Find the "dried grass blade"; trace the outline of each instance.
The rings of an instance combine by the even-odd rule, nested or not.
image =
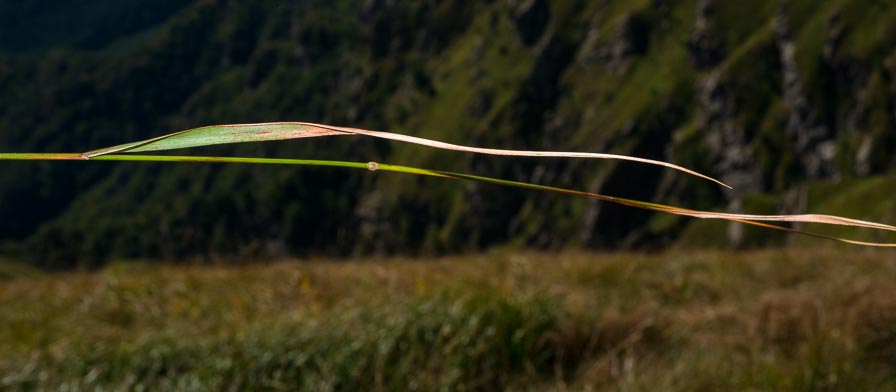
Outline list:
[[[127,155],[112,155],[95,156],[94,160],[192,162],[246,163],[261,164],[284,164],[340,167],[405,173],[487,183],[504,186],[543,191],[595,199],[641,209],[697,218],[725,220],[825,239],[856,245],[876,247],[896,247],[896,243],[883,243],[858,241],[769,224],[762,221],[817,223],[832,225],[849,226],[891,231],[896,231],[896,227],[884,224],[835,216],[814,214],[792,215],[758,215],[722,213],[696,210],[605,195],[529,183],[458,173],[387,164],[337,161],[259,158],[185,156]]]
[[[456,173],[434,171],[440,174],[455,178],[521,188],[537,190],[590,198],[641,209],[697,218],[725,220],[831,240],[857,245],[877,247],[896,247],[896,243],[883,243],[858,241],[774,225],[762,222],[767,221],[801,223],[812,223],[867,228],[879,230],[896,231],[896,226],[836,216],[816,214],[786,215],[763,215],[735,214],[696,210],[605,195],[548,186]]]
[[[429,139],[394,133],[302,122],[276,122],[272,123],[222,125],[202,127],[178,132],[142,141],[105,148],[84,153],[85,158],[94,158],[99,156],[117,153],[128,153],[156,151],[231,143],[281,140],[342,135],[361,135],[426,146],[440,149],[492,155],[509,156],[569,158],[612,159],[639,162],[669,168],[711,181],[730,189],[728,185],[718,180],[690,169],[666,162],[643,158],[614,154],[579,152],[541,151],[496,149],[466,146],[442,142]]]

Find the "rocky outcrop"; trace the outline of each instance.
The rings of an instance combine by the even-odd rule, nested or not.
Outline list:
[[[546,0],[523,0],[521,1],[511,0],[510,3],[512,9],[513,17],[519,37],[524,44],[528,46],[534,45],[544,34],[550,20],[550,9]]]
[[[715,9],[714,4],[712,0],[701,0],[697,2],[696,10],[695,27],[687,41],[688,52],[691,61],[695,68],[700,70],[709,69],[719,64],[725,56],[726,52],[717,32],[711,27],[712,19]]]
[[[713,163],[713,172],[725,182],[733,186],[735,190],[727,194],[730,200],[739,200],[743,195],[762,191],[762,174],[758,168],[751,145],[751,138],[745,130],[742,122],[738,116],[741,105],[725,80],[725,70],[715,68],[724,58],[726,53],[717,32],[711,27],[715,9],[713,0],[701,0],[697,2],[694,28],[687,42],[688,53],[692,64],[696,70],[712,70],[697,78],[694,88],[698,115],[698,128],[703,130],[703,141],[710,155],[708,159]]]
[[[602,14],[596,14],[589,25],[588,31],[579,48],[576,61],[582,63],[602,63],[609,69],[622,73],[628,66],[629,60],[638,55],[644,54],[649,48],[651,26],[641,15],[634,13],[627,13],[615,21],[609,22],[617,24],[608,37],[601,37],[600,31],[604,23],[609,23],[603,19]]]
[[[624,15],[618,26],[617,36],[611,47],[611,58],[617,61],[621,61],[633,56],[643,54],[648,50],[650,35],[650,25],[645,21],[643,17],[637,14],[630,13]]]
[[[799,158],[806,177],[814,179],[831,177],[836,175],[836,169],[834,163],[836,147],[831,130],[821,120],[810,104],[804,92],[801,73],[796,58],[796,46],[788,20],[782,8],[775,19],[774,25],[780,60],[782,76],[782,87],[783,97],[787,107],[788,114],[786,131],[795,148],[794,152]]]
[[[762,191],[762,175],[756,164],[750,140],[737,116],[738,104],[732,97],[721,77],[721,71],[713,71],[698,81],[696,88],[698,110],[701,114],[699,118],[699,128],[704,130],[704,142],[711,154],[710,158],[714,163],[713,172],[718,174],[722,180],[735,188],[728,195],[730,199],[736,200],[746,194]]]

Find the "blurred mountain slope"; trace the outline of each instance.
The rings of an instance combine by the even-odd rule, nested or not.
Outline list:
[[[299,2],[196,1],[180,7],[157,25],[100,34],[129,45],[53,45],[35,39],[34,48],[57,48],[41,54],[0,54],[0,149],[8,151],[81,151],[213,123],[300,120],[365,127],[488,147],[613,152],[672,161],[721,178],[737,187],[733,193],[675,173],[630,164],[481,157],[356,138],[214,147],[195,152],[376,161],[469,172],[695,207],[750,211],[752,194],[774,195],[763,209],[799,213],[809,205],[800,198],[801,184],[887,174],[894,166],[896,132],[894,24],[896,7],[885,3],[790,1],[575,1],[323,1]],[[443,253],[506,244],[539,247],[658,247],[676,241],[688,221],[583,200],[430,179],[314,168],[90,163],[5,163],[0,176],[0,238],[7,239],[7,251],[46,265],[102,262],[111,257],[156,257],[277,256],[313,253],[346,255],[373,252]],[[735,245],[745,243],[735,229],[724,241]],[[893,195],[878,195],[885,204]]]
[[[86,49],[98,49],[107,47],[122,39],[126,40],[140,35],[144,31],[155,27],[189,3],[177,0],[144,0],[137,3],[125,1],[107,0],[51,1],[41,0],[16,0],[0,2],[0,51],[17,53],[43,51],[63,47]]]

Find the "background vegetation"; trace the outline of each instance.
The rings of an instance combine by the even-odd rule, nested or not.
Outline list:
[[[554,195],[393,174],[306,167],[92,162],[1,162],[0,167],[0,389],[17,390],[258,390],[605,390],[896,390],[896,259],[891,251],[840,247],[770,231],[669,216]],[[19,0],[0,2],[0,151],[57,152],[85,151],[208,124],[294,120],[362,127],[484,147],[611,152],[671,161],[719,178],[737,187],[731,192],[687,176],[629,163],[483,157],[352,137],[202,148],[197,153],[388,162],[485,175],[697,208],[758,213],[825,213],[896,224],[896,6],[884,1],[540,0],[473,1],[311,0],[78,1]],[[822,233],[895,243],[881,234],[809,227]],[[779,250],[710,250],[775,246]],[[625,250],[629,253],[587,253],[582,250]]]
[[[755,251],[751,252],[677,252],[661,254],[585,254],[493,253],[472,257],[429,260],[384,259],[347,263],[317,262],[219,267],[162,266],[149,263],[114,263],[97,272],[27,277],[27,271],[5,272],[17,278],[0,282],[0,384],[4,389],[297,390],[661,390],[896,390],[894,323],[896,269],[893,252],[856,252],[849,256],[828,251]]]
[[[371,160],[470,172],[702,208],[754,212],[823,212],[894,223],[891,175],[896,153],[894,61],[896,7],[886,2],[775,0],[743,2],[696,0],[609,1],[545,0],[485,2],[453,1],[150,1],[137,6],[101,0],[81,1],[77,7],[28,0],[0,6],[0,149],[6,151],[84,151],[206,124],[284,120],[303,120],[401,132],[453,142],[505,148],[577,150],[622,153],[672,161],[722,178],[737,188],[729,194],[707,183],[639,165],[599,162],[486,158],[362,139],[307,141],[208,148],[218,154]],[[590,202],[528,192],[418,178],[323,169],[210,165],[6,162],[0,172],[0,240],[4,254],[46,266],[98,265],[111,258],[217,259],[226,256],[274,258],[312,254],[342,256],[376,253],[437,254],[481,249],[501,244],[545,249],[661,247],[675,242],[716,246],[768,245],[786,241],[778,233],[769,236]]]

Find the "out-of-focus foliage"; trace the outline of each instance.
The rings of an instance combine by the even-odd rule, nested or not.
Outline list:
[[[786,250],[755,252],[701,252],[615,255],[506,253],[414,263],[407,260],[371,260],[343,263],[319,262],[220,267],[177,267],[138,262],[114,263],[95,273],[65,273],[0,281],[0,385],[5,389],[117,389],[214,390],[227,389],[316,390],[744,390],[892,390],[896,385],[896,328],[893,323],[896,312],[896,265],[889,251],[848,252]]]
[[[301,120],[402,132],[451,142],[501,148],[575,150],[619,153],[672,161],[723,179],[738,188],[733,193],[672,173],[630,164],[598,162],[485,158],[366,140],[327,140],[208,148],[218,154],[370,160],[476,173],[699,208],[798,213],[820,201],[799,184],[888,173],[896,155],[894,58],[896,6],[883,2],[793,0],[780,7],[779,2],[546,0],[483,2],[458,1],[235,1],[155,2],[129,7],[85,1],[77,11],[40,11],[43,2],[28,2],[20,10],[4,4],[0,14],[16,21],[3,27],[0,61],[0,149],[7,151],[84,151],[207,124]],[[100,263],[110,257],[156,257],[277,256],[319,253],[342,255],[375,252],[448,252],[506,243],[543,248],[664,246],[682,236],[686,221],[591,202],[477,185],[322,169],[242,166],[5,162],[0,173],[0,239],[4,252],[51,266]],[[699,238],[716,238],[715,243],[764,244],[734,230],[720,236],[718,226]],[[893,222],[893,215],[867,216],[863,210],[851,217]],[[892,194],[875,193],[874,204],[892,205]],[[863,200],[827,204],[850,207]]]

